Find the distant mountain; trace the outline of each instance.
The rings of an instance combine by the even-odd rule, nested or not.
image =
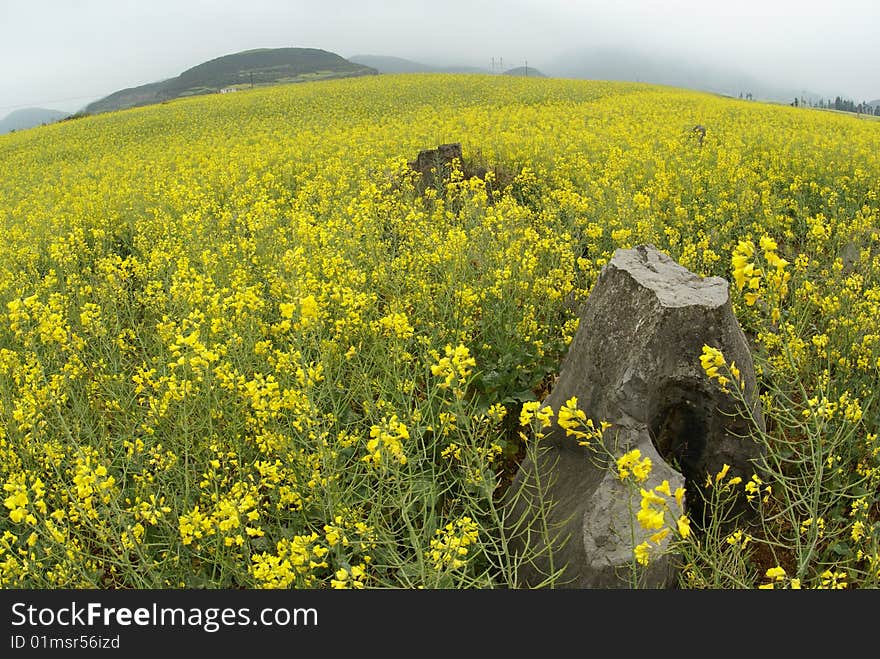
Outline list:
[[[55,122],[68,117],[69,113],[62,112],[54,110],[41,108],[26,108],[13,111],[0,121],[0,134],[4,134],[12,131],[25,129]]]
[[[488,69],[479,67],[457,64],[428,64],[394,56],[374,55],[366,55],[362,54],[348,57],[348,61],[374,68],[383,74],[428,72],[433,73],[489,73]]]
[[[437,68],[437,70],[441,72],[456,73],[470,73],[483,74],[490,73],[489,68],[475,66],[461,65],[445,65]]]
[[[753,99],[783,102],[792,102],[795,97],[802,97],[813,102],[818,101],[821,95],[805,90],[772,85],[746,74],[699,60],[680,57],[651,55],[629,49],[597,48],[568,53],[544,64],[544,68],[551,76],[560,77],[643,82],[711,92],[735,97],[750,94]]]
[[[518,67],[505,71],[503,75],[507,75],[523,77],[528,77],[545,78],[547,76],[534,67],[528,67],[524,66],[522,67]]]
[[[434,67],[418,62],[398,57],[377,55],[355,55],[347,58],[350,62],[374,68],[381,73],[403,73],[434,72],[438,71]]]
[[[180,97],[219,92],[223,90],[272,84],[304,82],[323,79],[369,75],[375,75],[379,72],[374,68],[354,63],[334,53],[318,49],[304,48],[278,48],[249,50],[216,58],[186,70],[177,77],[118,91],[85,107],[85,113],[91,114],[162,102]]]

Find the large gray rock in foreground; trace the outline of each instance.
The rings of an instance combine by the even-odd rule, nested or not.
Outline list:
[[[543,405],[551,406],[555,414],[573,395],[589,418],[613,423],[605,433],[605,445],[616,457],[636,447],[654,463],[649,480],[640,487],[653,488],[665,479],[673,490],[683,484],[686,489],[685,508],[697,532],[709,524],[703,497],[706,478],[729,464],[728,478],[740,476],[744,483],[759,470],[760,445],[748,438],[753,425],[764,428],[751,356],[743,333],[730,307],[727,280],[715,277],[701,278],[650,245],[617,251],[601,273],[581,312],[579,328],[561,365],[559,378]],[[552,570],[563,570],[556,586],[588,588],[674,587],[677,579],[674,555],[661,555],[665,545],[656,548],[648,568],[633,569],[633,547],[648,537],[635,518],[641,498],[616,477],[610,464],[601,465],[595,450],[582,447],[555,423],[542,438],[536,460],[525,459],[507,495],[511,549],[528,558],[518,573],[519,586],[538,587]],[[717,348],[740,369],[749,409],[745,409],[705,375],[699,360],[704,343]],[[743,496],[734,509],[746,519],[750,513]],[[540,501],[550,506],[542,519]],[[672,518],[681,512],[670,508]]]

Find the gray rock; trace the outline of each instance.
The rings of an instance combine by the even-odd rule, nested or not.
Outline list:
[[[572,395],[590,419],[613,423],[605,435],[605,447],[616,456],[636,447],[655,465],[645,489],[667,479],[673,490],[683,483],[687,493],[685,507],[696,532],[710,524],[703,501],[706,477],[729,465],[728,478],[740,476],[744,483],[759,470],[760,445],[748,437],[754,424],[764,430],[752,361],[747,342],[730,306],[727,280],[715,277],[701,278],[650,245],[617,251],[601,273],[582,310],[578,330],[561,365],[559,378],[544,403],[557,412]],[[634,516],[640,506],[638,495],[630,508],[627,486],[596,459],[598,452],[581,447],[555,423],[546,432],[536,459],[525,459],[507,495],[512,550],[528,557],[519,574],[520,586],[539,586],[550,571],[562,571],[557,585],[598,588],[628,587],[669,588],[676,584],[675,556],[652,560],[647,569],[633,570],[633,547],[646,537]],[[735,399],[706,377],[699,360],[704,343],[717,348],[739,368],[749,409],[742,415]],[[739,522],[752,520],[744,495],[733,506]],[[553,534],[535,537],[536,528],[553,529]]]
[[[846,243],[841,251],[840,255],[843,265],[843,271],[845,274],[849,274],[854,271],[855,266],[859,263],[861,256],[861,249],[859,243],[852,241]]]

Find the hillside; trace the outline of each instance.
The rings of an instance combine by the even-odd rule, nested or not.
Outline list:
[[[25,129],[57,121],[67,117],[69,113],[43,108],[24,108],[12,112],[0,121],[0,134],[4,134],[12,131]]]
[[[121,90],[88,105],[84,112],[91,114],[157,103],[181,97],[219,92],[221,89],[301,82],[314,80],[378,74],[375,68],[351,62],[334,53],[318,49],[304,48],[281,48],[277,49],[256,49],[219,57],[190,68],[174,78]]]
[[[880,361],[880,262],[875,253],[880,215],[880,124],[843,113],[810,111],[640,83],[416,73],[278,85],[89,117],[0,138],[0,423],[5,510],[0,518],[0,589],[507,589],[547,550],[519,551],[509,543],[508,491],[519,466],[552,442],[609,469],[601,478],[621,484],[620,508],[642,513],[628,528],[634,589],[653,566],[682,556],[681,589],[828,588],[876,589],[880,584],[880,424],[876,386]],[[592,404],[592,390],[550,407],[564,356],[595,329],[587,300],[618,250],[650,244],[700,277],[723,277],[730,286],[688,278],[695,292],[708,283],[736,315],[753,361],[733,361],[697,336],[673,347],[706,374],[655,386],[633,377],[620,401],[647,391],[657,400],[614,417]],[[656,470],[702,458],[709,431],[690,415],[712,397],[694,386],[730,392],[721,411],[755,421],[741,439],[760,442],[767,454],[750,473],[720,460],[679,489]],[[702,523],[708,506],[726,516],[733,496],[752,495],[758,522],[728,535]],[[422,150],[460,143],[462,165],[420,178],[409,164]],[[652,463],[629,447],[637,426],[660,438]],[[690,318],[716,313],[689,293],[678,298]],[[534,530],[534,538],[583,538],[549,522]],[[583,514],[607,514],[584,486]],[[548,569],[547,589],[571,585]],[[740,408],[737,402],[758,392],[761,406]],[[555,510],[549,498],[532,510]],[[699,498],[704,477],[713,491]]]
[[[375,68],[382,74],[399,73],[418,73],[422,72],[441,73],[490,73],[487,68],[464,64],[434,63],[430,64],[394,56],[376,55],[355,55],[349,57],[348,61]]]
[[[547,77],[544,73],[533,67],[521,66],[523,67],[515,67],[504,72],[505,75],[524,77],[532,77],[543,78]]]
[[[407,73],[430,72],[437,72],[434,67],[418,62],[399,57],[378,55],[355,55],[347,58],[351,62],[374,68],[381,73]]]

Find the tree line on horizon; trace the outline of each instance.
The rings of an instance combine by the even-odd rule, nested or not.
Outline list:
[[[871,102],[863,101],[857,104],[852,100],[836,96],[834,100],[821,98],[817,101],[803,97],[797,97],[789,104],[793,107],[806,107],[824,109],[829,109],[876,116],[880,116],[880,101]],[[752,93],[747,93],[741,92],[738,99],[754,100]]]
[[[791,105],[795,107],[813,107],[823,109],[829,109],[876,116],[880,116],[880,103],[873,105],[865,101],[857,104],[852,100],[842,98],[838,95],[832,102],[831,99],[820,99],[815,103],[802,97],[801,99],[795,98]]]

